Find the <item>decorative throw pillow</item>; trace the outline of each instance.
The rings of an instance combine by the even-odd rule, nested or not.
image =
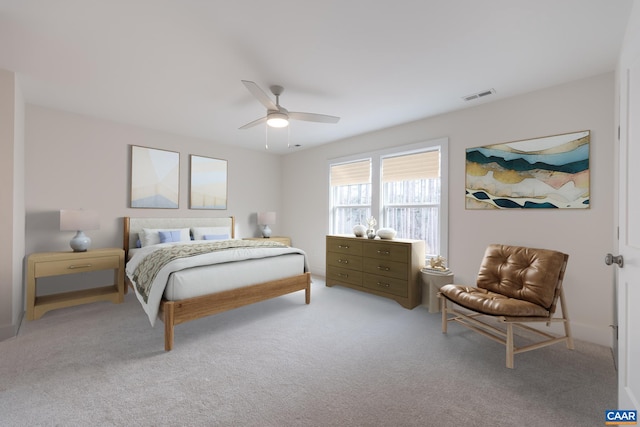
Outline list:
[[[222,227],[192,227],[191,229],[193,236],[193,240],[204,240],[204,235],[222,235],[226,234],[228,236],[230,235],[230,231],[229,227],[220,226]]]
[[[203,237],[204,240],[224,240],[229,239],[229,235],[227,234],[207,234],[203,235]]]
[[[159,231],[160,243],[180,242],[181,240],[181,232],[178,230],[172,230],[170,231]]]
[[[142,247],[153,245],[161,243],[159,231],[180,231],[180,239],[177,241],[190,241],[189,228],[175,229],[153,229],[143,228],[139,235],[141,241]]]

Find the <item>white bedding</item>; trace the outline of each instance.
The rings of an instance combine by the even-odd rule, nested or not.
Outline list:
[[[228,281],[234,274],[238,275],[238,279],[231,287],[238,287],[291,276],[307,271],[306,256],[303,250],[284,246],[264,248],[239,248],[212,252],[190,257],[175,259],[161,268],[155,278],[146,303],[138,290],[133,278],[135,269],[145,257],[158,249],[172,245],[185,245],[201,243],[197,241],[192,242],[166,243],[139,248],[127,263],[126,268],[126,274],[131,281],[137,297],[148,316],[152,327],[158,315],[160,302],[168,285],[170,276],[175,276],[171,281],[171,287],[168,293],[178,293],[180,299],[192,292],[183,290],[192,278],[199,277],[196,287],[199,295],[210,294],[225,290],[218,287],[219,284],[229,289]],[[250,260],[251,269],[244,265],[244,260]],[[295,264],[300,269],[292,273]],[[224,280],[217,281],[218,274]],[[272,277],[266,279],[263,273]],[[285,261],[279,259],[286,255]],[[215,271],[220,268],[219,273]],[[274,265],[279,262],[279,266]]]

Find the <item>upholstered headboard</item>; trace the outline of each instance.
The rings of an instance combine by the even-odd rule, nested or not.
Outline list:
[[[164,229],[172,229],[202,227],[224,227],[228,228],[230,237],[235,239],[235,219],[232,215],[231,217],[218,217],[214,218],[210,217],[195,218],[191,217],[187,218],[150,218],[146,217],[142,218],[124,217],[124,238],[123,247],[125,251],[125,261],[129,256],[129,249],[136,248],[136,243],[139,233],[143,228]]]

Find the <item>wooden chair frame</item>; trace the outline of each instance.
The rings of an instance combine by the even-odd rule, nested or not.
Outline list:
[[[441,301],[442,323],[442,333],[447,334],[447,326],[449,322],[456,322],[478,333],[506,346],[506,368],[514,368],[514,355],[565,341],[568,349],[574,349],[574,344],[571,332],[569,318],[562,283],[567,262],[568,256],[566,256],[556,288],[554,302],[548,317],[514,317],[490,315],[465,309],[465,312],[458,309],[453,301],[449,301],[442,293],[437,293]],[[516,347],[514,341],[514,326],[541,336],[543,340],[523,347]],[[552,323],[563,323],[565,336],[558,336],[544,332],[524,324],[533,323],[546,323],[547,328]],[[506,331],[477,318],[484,316],[491,318],[506,326]],[[559,299],[562,316],[555,316],[555,306]],[[447,302],[452,302],[451,307]]]

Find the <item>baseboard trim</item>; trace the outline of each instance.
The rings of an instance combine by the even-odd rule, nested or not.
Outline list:
[[[18,320],[16,324],[8,324],[0,326],[0,341],[2,341],[16,337],[19,331],[20,326],[22,321],[24,317],[24,312],[21,312],[19,316]]]

